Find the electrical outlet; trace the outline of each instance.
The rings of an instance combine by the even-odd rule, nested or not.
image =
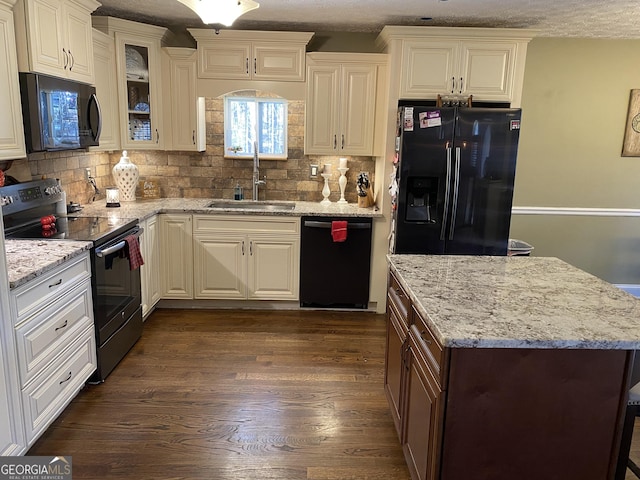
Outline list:
[[[318,175],[318,165],[310,165],[310,177],[312,178],[316,178]]]
[[[85,169],[85,179],[86,181],[90,181],[91,177],[92,177],[91,173],[91,169],[88,167],[86,168]]]

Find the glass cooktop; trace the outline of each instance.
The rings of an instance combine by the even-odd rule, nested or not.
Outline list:
[[[116,219],[107,217],[84,217],[62,216],[55,219],[55,227],[51,228],[44,226],[39,222],[29,225],[23,227],[7,233],[7,238],[20,239],[33,239],[40,238],[63,239],[90,241],[95,243],[105,241],[123,233],[137,225],[137,219],[126,218],[124,219],[120,218]]]

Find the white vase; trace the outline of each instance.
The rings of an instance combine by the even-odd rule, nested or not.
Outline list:
[[[125,202],[134,201],[136,200],[136,188],[138,183],[139,175],[138,167],[132,163],[130,159],[127,155],[127,151],[123,151],[123,154],[120,160],[112,169],[112,174],[116,184],[120,192],[120,200]]]

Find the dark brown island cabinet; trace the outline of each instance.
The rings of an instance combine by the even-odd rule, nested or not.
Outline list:
[[[390,272],[388,285],[385,390],[404,454],[413,480],[613,480],[626,404],[629,366],[634,352],[623,350],[495,348],[444,348],[436,339],[396,277]]]

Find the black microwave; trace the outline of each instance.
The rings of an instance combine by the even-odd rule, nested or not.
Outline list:
[[[96,96],[95,87],[85,84],[33,73],[20,73],[19,76],[25,136],[27,152],[52,151],[80,149],[99,145],[101,126],[100,106]]]

